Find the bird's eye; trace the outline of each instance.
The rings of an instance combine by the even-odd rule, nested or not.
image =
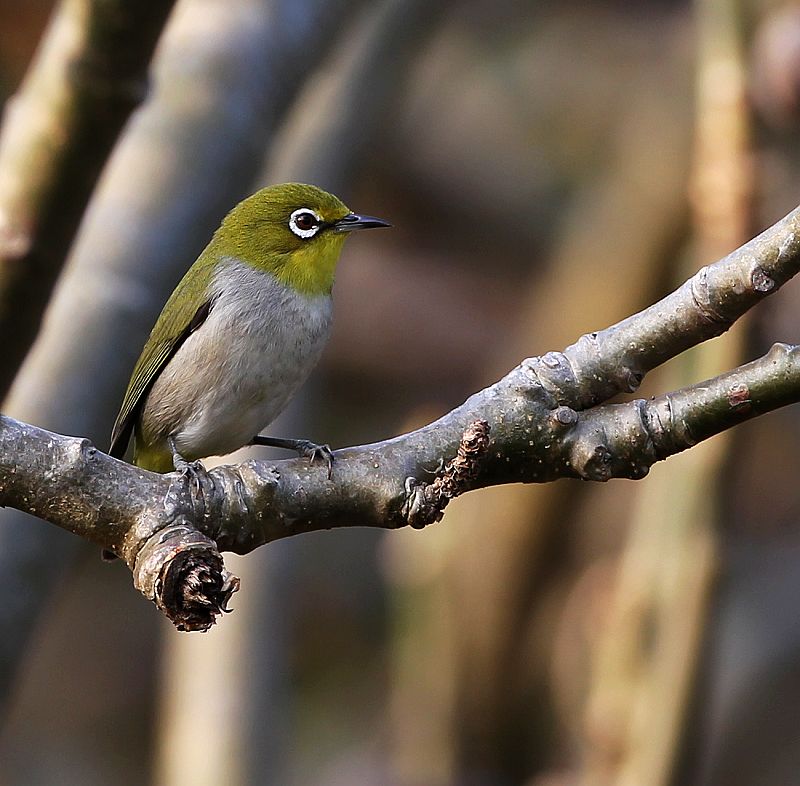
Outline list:
[[[315,224],[315,220],[313,215],[307,212],[303,212],[295,217],[295,224],[299,229],[308,230],[312,228]]]
[[[322,222],[321,217],[315,212],[307,208],[301,208],[292,213],[289,220],[289,227],[294,234],[303,239],[308,239],[314,236],[320,229]]]

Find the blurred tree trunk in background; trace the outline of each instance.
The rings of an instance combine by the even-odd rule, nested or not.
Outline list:
[[[800,627],[795,607],[800,575],[798,554],[800,513],[800,486],[796,483],[800,412],[792,407],[783,415],[770,420],[763,429],[744,429],[733,434],[721,489],[720,566],[706,621],[705,641],[686,731],[688,739],[674,783],[681,785],[690,774],[700,786],[771,786],[796,782],[800,765],[796,711],[800,687]],[[747,51],[748,93],[755,115],[751,158],[756,168],[757,219],[760,227],[797,200],[800,169],[797,140],[800,117],[798,111],[800,63],[800,5],[790,2],[746,4],[742,16]],[[773,308],[754,313],[750,322],[748,356],[755,356],[767,344],[770,330],[797,337],[800,290],[793,286]]]
[[[175,0],[162,0],[137,7],[112,0],[60,0],[20,90],[6,103],[0,139],[0,333],[4,338],[0,369],[0,400],[4,400],[18,370],[37,335],[50,297],[101,173],[131,113],[148,96],[150,60]]]
[[[528,774],[558,764],[567,753],[557,748],[558,706],[564,723],[577,723],[575,702],[581,694],[587,661],[573,651],[564,662],[550,664],[553,648],[575,618],[560,623],[576,576],[596,548],[607,550],[619,533],[615,520],[624,514],[627,485],[601,488],[563,482],[547,486],[493,489],[457,501],[448,512],[447,525],[423,533],[399,532],[387,544],[398,613],[393,705],[395,754],[402,784],[517,784]],[[674,44],[663,40],[652,47],[646,69],[618,89],[625,103],[608,114],[620,118],[611,132],[610,150],[598,173],[573,197],[546,273],[530,276],[528,305],[521,309],[519,331],[495,354],[486,381],[524,356],[546,352],[646,304],[664,285],[660,264],[673,252],[683,231],[687,112],[680,86],[667,95],[657,88],[663,84],[687,85]],[[586,25],[598,37],[603,29],[603,15]],[[571,729],[572,744],[580,745],[580,730]],[[561,695],[552,696],[549,686],[554,679]],[[612,40],[618,33],[612,25],[605,31]]]
[[[289,691],[287,676],[287,625],[285,605],[280,601],[285,592],[285,554],[278,550],[261,549],[246,558],[233,555],[227,559],[248,590],[238,599],[228,625],[216,636],[175,636],[171,627],[163,626],[164,644],[160,674],[155,772],[154,783],[160,786],[182,785],[207,786],[286,782],[286,753],[290,736]],[[199,745],[200,729],[214,728]]]
[[[430,420],[528,355],[554,350],[649,303],[703,263],[716,258],[797,204],[800,178],[800,4],[793,2],[620,3],[414,0],[181,0],[159,53],[152,98],[135,114],[100,186],[47,315],[43,332],[14,386],[8,413],[57,430],[89,436],[103,449],[131,367],[162,302],[232,203],[266,181],[307,180],[339,193],[352,208],[387,217],[395,228],[349,245],[337,275],[333,339],[311,383],[271,431],[341,445],[377,440]],[[556,484],[486,490],[455,501],[443,522],[420,533],[346,529],[279,541],[238,561],[243,583],[233,614],[207,636],[183,636],[160,626],[119,568],[54,528],[10,511],[0,511],[0,697],[14,695],[0,747],[0,784],[77,782],[84,786],[192,783],[436,786],[787,786],[800,768],[794,709],[800,697],[800,632],[795,603],[800,573],[800,486],[796,482],[800,416],[794,406],[660,465],[643,483]],[[740,358],[746,334],[738,331],[648,376],[643,397],[717,371]],[[0,79],[22,72],[8,57],[33,48],[26,20],[46,3],[0,1]],[[791,284],[754,315],[770,340],[796,338],[800,290]],[[742,12],[745,36],[757,29],[752,91],[758,115],[752,131],[743,98]],[[754,220],[753,152],[762,214]],[[165,632],[160,671],[156,643]]]
[[[731,432],[680,456],[655,470],[646,484],[637,488],[636,502],[605,631],[600,639],[587,714],[588,749],[586,783],[601,786],[669,785],[678,756],[694,687],[699,652],[708,624],[707,609],[718,560],[717,531],[725,515],[724,494],[729,451],[737,436]],[[674,282],[682,281],[702,264],[717,259],[747,240],[753,232],[753,181],[742,34],[743,22],[740,0],[697,0],[695,7],[697,51],[695,143],[691,189],[694,234],[690,253],[675,273]],[[664,372],[661,385],[675,390],[696,380],[711,377],[742,362],[746,335],[741,323],[727,336],[685,353]]]
[[[0,29],[4,30],[2,51],[0,51],[0,94],[5,101],[21,83],[43,33],[54,4],[56,0],[34,0],[21,4],[13,0],[0,0]]]
[[[266,143],[308,75],[336,40],[337,32],[359,5],[355,0],[307,3],[302,15],[295,0],[218,2],[179,3],[157,58],[154,95],[134,119],[101,182],[68,267],[49,309],[43,331],[15,384],[3,411],[65,433],[84,434],[104,447],[129,374],[148,331],[170,290],[205,244],[225,211],[247,192],[264,153]],[[6,697],[25,643],[54,582],[78,547],[78,542],[31,518],[6,510],[0,512],[0,563],[3,581],[15,603],[4,604],[0,617],[0,696]]]
[[[246,590],[246,599],[236,596],[234,625],[220,626],[213,637],[168,636],[165,643],[161,706],[163,710],[156,782],[162,786],[217,784],[287,783],[288,720],[296,714],[288,691],[287,652],[291,627],[287,622],[294,560],[302,559],[302,551],[275,543],[276,549],[261,549],[233,562]],[[381,0],[352,27],[321,70],[325,77],[323,89],[306,89],[279,140],[268,148],[270,164],[253,189],[269,183],[290,181],[314,183],[349,200],[366,156],[389,109],[398,103],[400,90],[405,87],[403,76],[421,46],[425,45],[445,2],[426,0]],[[269,429],[269,433],[297,437],[315,424],[320,434],[329,432],[328,417],[303,410],[310,397],[301,395]],[[214,717],[219,730],[198,755],[196,741],[197,717]],[[221,686],[216,696],[197,690],[198,673],[205,674],[208,684]],[[265,453],[247,449],[231,459],[206,461],[206,467]]]

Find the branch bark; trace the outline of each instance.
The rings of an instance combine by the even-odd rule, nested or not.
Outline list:
[[[652,464],[747,419],[800,399],[800,347],[778,344],[764,357],[718,377],[656,398],[609,405],[602,403],[623,390],[634,390],[648,371],[687,348],[727,329],[737,318],[796,273],[800,265],[799,208],[758,237],[715,264],[706,267],[661,301],[612,327],[585,336],[563,351],[525,360],[502,379],[430,425],[392,440],[336,451],[333,480],[328,480],[325,468],[300,459],[276,462],[250,461],[201,473],[196,482],[177,473],[157,475],[115,460],[95,449],[87,440],[65,437],[0,416],[0,503],[36,514],[121,556],[133,571],[135,584],[183,630],[208,629],[239,583],[224,570],[219,551],[242,553],[279,538],[313,530],[347,526],[422,527],[439,519],[449,499],[467,490],[511,482],[547,482],[564,476],[604,481],[613,477],[642,478]]]
[[[148,93],[148,64],[175,0],[133,4],[120,0],[63,0],[20,92],[9,102],[0,145],[0,335],[5,336],[3,359],[0,365],[0,401],[4,398],[18,369],[38,331],[42,315],[98,178],[127,119]]]

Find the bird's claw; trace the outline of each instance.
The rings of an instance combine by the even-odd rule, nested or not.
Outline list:
[[[174,439],[170,438],[168,442],[172,454],[173,464],[175,469],[187,482],[193,490],[197,493],[201,492],[203,482],[207,477],[207,471],[201,461],[197,460],[193,461],[186,460],[179,452],[175,444]]]
[[[207,476],[207,471],[201,461],[198,460],[190,462],[180,458],[180,461],[175,461],[175,469],[190,485],[195,492],[200,492],[203,483]]]
[[[327,477],[329,481],[332,477],[332,471],[334,459],[333,452],[328,444],[319,444],[306,440],[299,440],[297,444],[297,452],[302,457],[307,457],[312,465],[315,460],[323,460],[327,462]]]

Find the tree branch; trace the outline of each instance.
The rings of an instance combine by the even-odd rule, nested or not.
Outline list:
[[[527,359],[499,381],[430,425],[387,441],[336,451],[332,481],[323,466],[296,459],[277,462],[250,461],[201,473],[198,482],[179,474],[156,475],[108,457],[83,439],[63,437],[0,415],[0,502],[38,515],[121,556],[133,571],[135,584],[183,630],[207,629],[239,584],[225,571],[218,551],[246,553],[270,541],[303,532],[344,526],[421,527],[439,519],[450,498],[468,490],[511,482],[547,482],[564,476],[604,481],[613,477],[642,478],[652,465],[746,419],[800,399],[800,348],[777,343],[765,357],[715,378],[653,399],[609,405],[601,404],[622,389],[635,389],[647,370],[728,328],[738,317],[797,272],[800,261],[798,209],[750,243],[700,272],[659,303],[605,330],[585,336],[564,351]]]
[[[735,321],[766,296],[776,291],[800,270],[800,207],[752,240],[714,264],[703,267],[679,288],[652,306],[600,332],[585,335],[562,353],[549,353],[542,358],[539,374],[560,402],[581,409],[597,404],[621,392],[633,392],[639,387],[646,373],[691,347],[728,330]]]

